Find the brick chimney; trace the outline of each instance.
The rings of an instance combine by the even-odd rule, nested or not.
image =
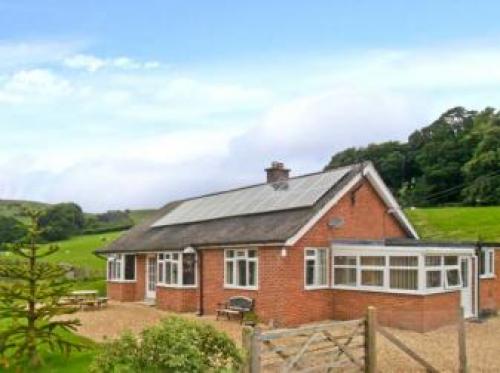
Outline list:
[[[274,183],[280,181],[288,180],[289,176],[290,169],[285,168],[284,163],[276,161],[273,161],[270,167],[265,169],[265,170],[267,174],[267,183]]]

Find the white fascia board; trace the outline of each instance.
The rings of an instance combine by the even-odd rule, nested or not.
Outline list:
[[[411,233],[415,239],[419,239],[418,234],[402,210],[399,204],[371,162],[364,168],[363,173],[371,183],[372,185],[384,201],[386,205],[393,209],[398,219],[407,229]]]
[[[365,254],[370,255],[389,255],[393,253],[413,255],[417,254],[442,255],[462,255],[466,256],[475,255],[475,251],[473,248],[453,247],[439,247],[417,246],[386,246],[382,245],[340,244],[332,243],[333,255],[361,255]]]
[[[292,246],[312,228],[334,205],[351,189],[363,178],[361,173],[357,175],[347,184],[329,201],[296,233],[285,242],[285,246]]]

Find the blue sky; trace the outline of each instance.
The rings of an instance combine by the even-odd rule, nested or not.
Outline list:
[[[335,151],[376,141],[405,138],[414,129],[424,125],[451,106],[462,105],[476,109],[498,105],[500,94],[499,3],[475,1],[316,1],[312,2],[294,1],[118,1],[0,1],[0,198],[36,199],[51,202],[74,200],[92,212],[113,208],[154,207],[172,199],[263,180],[263,168],[275,158],[284,161],[297,173],[320,170]]]

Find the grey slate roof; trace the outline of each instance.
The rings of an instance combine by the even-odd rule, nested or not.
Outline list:
[[[144,252],[171,249],[180,249],[187,246],[204,247],[218,245],[225,245],[255,243],[283,243],[292,236],[328,201],[346,184],[361,171],[362,165],[356,165],[348,168],[313,204],[302,207],[291,207],[257,213],[251,213],[199,221],[166,225],[155,224],[186,203],[190,203],[191,199],[172,202],[159,209],[155,215],[135,227],[103,249],[96,250],[97,253],[130,252]],[[289,179],[305,179],[318,180],[315,176],[323,173],[318,173]],[[287,191],[277,191],[274,193],[287,193]],[[227,191],[219,194],[230,193],[235,191]],[[247,188],[240,188],[239,191],[243,191]],[[307,193],[306,187],[303,193]]]

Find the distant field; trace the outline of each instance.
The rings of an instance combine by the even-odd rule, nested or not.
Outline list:
[[[143,209],[141,210],[130,210],[129,213],[130,218],[133,220],[134,224],[137,224],[146,219],[152,216],[157,210],[149,209]]]
[[[412,222],[423,239],[446,240],[470,240],[474,241],[478,239],[485,241],[491,241],[500,242],[500,206],[495,206],[491,207],[457,207],[435,208],[419,208],[406,210],[406,212]]]
[[[26,209],[32,209],[39,210],[47,208],[50,205],[43,203],[31,201],[3,200],[0,200],[0,216],[4,216],[13,217],[23,222],[23,223],[27,223],[29,219],[25,216],[23,211]]]
[[[79,267],[83,267],[100,272],[100,276],[104,276],[105,268],[105,261],[93,254],[93,251],[110,243],[122,234],[124,232],[112,232],[110,233],[77,236],[65,241],[57,242],[53,243],[59,246],[60,250],[47,258],[49,260],[53,262],[70,264]]]

